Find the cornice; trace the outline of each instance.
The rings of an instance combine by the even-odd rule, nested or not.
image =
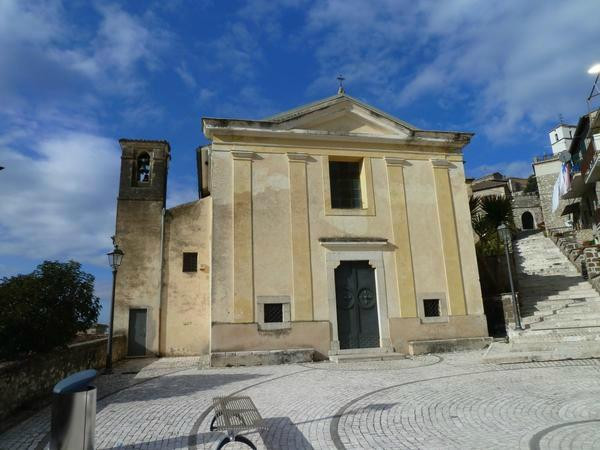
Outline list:
[[[447,169],[455,167],[453,164],[446,160],[440,159],[432,159],[431,162],[433,167],[436,168],[443,169]]]
[[[233,150],[235,151],[231,151],[232,156],[234,160],[246,160],[251,161],[255,159],[256,159],[256,154],[253,152],[249,151],[245,151]]]
[[[390,166],[398,166],[405,167],[410,166],[410,164],[406,159],[394,157],[389,157],[387,156],[383,159],[385,159],[387,165]]]
[[[287,153],[288,160],[291,162],[301,162],[305,163],[310,159],[310,155],[306,153],[302,153],[291,152]]]

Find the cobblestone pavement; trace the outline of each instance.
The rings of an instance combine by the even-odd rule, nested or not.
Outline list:
[[[464,352],[442,355],[429,355],[394,361],[344,364],[320,363],[214,369],[198,369],[198,361],[192,358],[168,358],[137,364],[145,366],[134,370],[120,366],[120,375],[100,377],[97,413],[97,449],[177,448],[215,449],[223,435],[209,430],[212,396],[238,394],[252,397],[266,421],[268,430],[245,434],[261,448],[273,449],[414,448],[440,449],[497,448],[600,448],[600,360],[588,360],[498,365],[480,364],[482,352]],[[49,427],[49,413],[46,409],[0,436],[0,448],[44,448]],[[246,447],[230,444],[227,449]]]

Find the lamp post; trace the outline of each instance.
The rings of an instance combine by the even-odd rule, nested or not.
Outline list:
[[[114,247],[113,251],[107,254],[110,267],[112,268],[113,279],[111,304],[110,311],[110,316],[109,335],[105,374],[108,374],[112,373],[112,362],[113,332],[114,312],[115,292],[117,271],[121,263],[124,253],[115,242],[114,235],[112,238]]]
[[[513,313],[515,320],[515,329],[523,330],[521,323],[519,310],[516,298],[509,255],[508,248],[508,244],[511,240],[511,231],[505,224],[501,224],[497,229],[500,238],[503,242],[504,245],[510,283],[512,298],[512,303]]]

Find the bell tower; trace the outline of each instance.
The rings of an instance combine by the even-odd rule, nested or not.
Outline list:
[[[124,252],[122,264],[118,271],[115,296],[114,327],[116,334],[124,334],[127,340],[127,354],[133,356],[159,354],[159,335],[164,215],[166,197],[168,166],[170,158],[170,144],[165,141],[153,141],[121,139],[119,142],[122,150],[120,179],[117,206],[115,238],[118,245]]]
[[[119,200],[135,200],[162,201],[164,206],[166,198],[168,163],[170,159],[170,147],[167,141],[154,141],[119,139],[122,151],[119,196]]]

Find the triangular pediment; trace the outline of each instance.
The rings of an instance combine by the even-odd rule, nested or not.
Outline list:
[[[422,145],[461,149],[469,142],[473,134],[464,132],[446,131],[422,130],[343,93],[260,120],[246,119],[203,118],[203,130],[206,137],[211,140],[218,136],[221,142],[229,142],[230,136],[251,137],[255,141],[259,139],[290,139],[367,142],[398,143],[414,146]]]
[[[277,129],[284,130],[311,130],[336,134],[347,134],[402,137],[410,135],[416,128],[409,124],[386,114],[344,94],[284,113],[266,119],[277,124]]]

